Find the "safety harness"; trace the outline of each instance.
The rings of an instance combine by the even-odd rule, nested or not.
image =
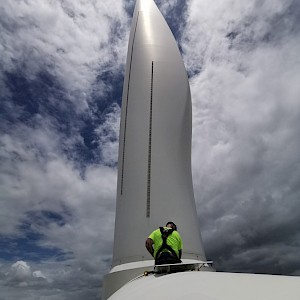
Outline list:
[[[160,227],[161,235],[161,239],[162,237],[163,242],[161,246],[157,252],[156,255],[155,259],[157,259],[161,253],[165,249],[169,251],[179,260],[179,259],[176,253],[172,248],[172,247],[167,244],[167,239],[169,235],[171,235],[174,230],[173,228],[167,229],[163,227]]]

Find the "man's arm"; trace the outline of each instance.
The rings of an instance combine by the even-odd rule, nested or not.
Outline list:
[[[147,239],[145,243],[146,248],[148,251],[152,256],[153,258],[154,256],[154,252],[153,245],[154,243],[152,239],[148,238]]]
[[[182,255],[182,239],[179,233],[176,231],[176,232],[178,236],[178,249],[180,249],[178,252],[179,259],[181,259]]]

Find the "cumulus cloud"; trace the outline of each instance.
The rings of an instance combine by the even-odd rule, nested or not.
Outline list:
[[[12,281],[16,281],[21,286],[27,285],[28,284],[27,282],[30,278],[32,275],[30,267],[26,262],[22,261],[17,261],[16,263],[12,264],[10,271],[11,271],[9,275],[10,275]]]
[[[27,262],[20,260],[22,261],[17,261],[10,266],[8,264],[4,264],[0,266],[0,271],[2,275],[0,279],[1,286],[9,287],[22,288],[32,286],[47,284],[48,281],[46,276],[44,275],[42,271],[38,270],[32,272],[31,266]]]
[[[108,80],[108,74],[112,77],[124,67],[128,28],[127,15],[120,0],[115,2],[112,10],[109,2],[76,3],[65,1],[36,3],[31,1],[9,2],[1,4],[0,32],[1,63],[0,82],[3,104],[1,112],[0,163],[0,232],[1,244],[6,246],[1,251],[2,256],[18,261],[11,266],[4,260],[0,270],[1,295],[9,299],[17,298],[28,299],[91,299],[100,298],[102,277],[109,267],[112,251],[115,205],[117,144],[119,125],[119,106],[114,103],[120,100],[116,98],[117,93],[110,95],[115,82]]]
[[[62,151],[61,145],[63,137],[55,131],[51,131],[48,126],[35,129],[18,125],[13,133],[2,135],[0,153],[2,159],[0,180],[1,196],[1,211],[2,215],[0,228],[2,234],[9,234],[18,235],[22,230],[19,225],[24,221],[24,213],[29,212],[49,211],[61,215],[65,222],[72,222],[84,230],[84,224],[79,224],[83,217],[90,227],[97,220],[105,221],[106,226],[101,226],[103,233],[104,227],[112,228],[113,224],[109,220],[114,216],[114,194],[116,182],[116,168],[104,167],[105,161],[101,164],[87,166],[84,171],[76,168],[76,164]],[[103,126],[110,129],[103,133],[104,139],[115,141],[118,129],[112,115],[107,117],[107,122]],[[52,228],[58,235],[61,229]],[[67,235],[67,223],[64,229]],[[40,222],[44,216],[39,216]],[[98,138],[103,139],[100,133]],[[113,162],[113,157],[108,161]],[[45,222],[41,222],[42,228]],[[87,236],[87,232],[81,236]],[[36,227],[40,224],[32,225]]]
[[[106,68],[113,69],[119,68],[120,64],[123,64],[126,47],[124,41],[128,33],[127,16],[124,11],[122,1],[115,1],[113,10],[109,1],[93,1],[76,3],[65,1],[45,1],[41,2],[31,1],[2,2],[0,6],[1,10],[0,27],[1,62],[2,68],[0,79],[3,79],[3,72],[21,72],[28,80],[32,80],[41,72],[47,71],[62,84],[69,97],[80,111],[87,108],[87,101],[98,74]],[[102,84],[98,82],[97,89]]]
[[[1,62],[0,80],[2,108],[1,115],[0,156],[1,160],[0,171],[0,235],[3,259],[0,268],[1,295],[6,299],[100,299],[102,276],[108,271],[112,250],[115,204],[117,145],[119,125],[119,106],[112,102],[119,102],[116,92],[111,94],[115,84],[112,79],[117,73],[120,82],[126,54],[128,29],[128,17],[121,1],[114,2],[113,10],[109,2],[74,3],[70,1],[45,1],[39,4],[31,0],[0,3],[0,38]],[[15,260],[12,266],[9,260]]]
[[[24,262],[26,261],[17,261],[11,265],[7,264],[2,264],[0,267],[0,274],[1,296],[5,299],[15,299],[17,298],[28,299],[67,299],[65,298],[80,299],[84,298],[89,299],[101,299],[99,284],[99,276],[96,276],[76,265],[74,269],[65,264],[48,261],[39,264]],[[43,270],[36,270],[36,266],[42,269]]]
[[[115,205],[116,169],[102,164],[88,165],[83,172],[61,151],[60,143],[61,137],[57,132],[48,131],[44,128],[33,130],[24,126],[13,133],[1,135],[1,156],[2,160],[0,176],[1,204],[1,217],[0,236],[10,240],[10,251],[21,257],[28,255],[28,250],[24,248],[25,241],[35,237],[31,242],[31,251],[40,251],[32,257],[51,256],[36,264],[36,268],[33,273],[26,262],[18,262],[11,267],[9,285],[4,288],[11,292],[12,286],[27,287],[31,292],[27,294],[32,296],[34,290],[42,290],[57,299],[63,299],[63,295],[70,293],[76,299],[84,296],[93,298],[100,293],[101,280],[104,273],[108,271],[112,250]],[[109,125],[104,125],[111,130],[112,137],[117,135]],[[16,249],[13,243],[17,244],[20,249]],[[109,141],[109,131],[105,138]],[[53,293],[49,291],[53,289],[57,289]],[[49,251],[53,254],[46,255]]]
[[[194,111],[193,154],[193,170],[196,196],[204,240],[209,257],[214,257],[220,269],[235,270],[249,270],[247,265],[251,264],[256,271],[261,272],[294,274],[299,272],[300,263],[297,258],[292,266],[291,259],[299,249],[298,232],[295,226],[299,217],[299,180],[300,170],[298,166],[300,145],[297,138],[300,108],[298,98],[300,91],[298,81],[300,70],[297,54],[300,49],[299,24],[298,20],[299,6],[295,1],[267,1],[262,2],[228,1],[216,4],[206,1],[191,1],[186,31],[182,40],[186,62],[193,77],[191,83]],[[278,261],[285,261],[286,269],[278,265]],[[272,248],[273,255],[265,258]],[[242,256],[247,263],[243,263]]]

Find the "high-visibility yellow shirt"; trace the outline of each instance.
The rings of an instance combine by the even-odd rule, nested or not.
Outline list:
[[[179,257],[179,250],[182,250],[182,240],[180,235],[177,231],[173,231],[167,238],[167,244],[174,250],[178,257]],[[155,230],[149,235],[149,237],[154,243],[154,257],[156,257],[157,252],[160,248],[163,242],[160,229],[159,228]],[[171,252],[166,249],[163,249],[163,252]],[[164,227],[165,229],[169,229],[170,228]]]

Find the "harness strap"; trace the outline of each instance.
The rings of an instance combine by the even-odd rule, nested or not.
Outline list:
[[[179,260],[179,259],[176,253],[173,248],[169,245],[167,243],[167,239],[170,234],[175,230],[171,228],[171,229],[168,230],[163,228],[164,227],[160,227],[160,229],[162,236],[161,235],[163,242],[161,246],[157,252],[156,255],[155,259],[157,259],[161,253],[163,251],[161,250],[167,249],[169,251]]]

